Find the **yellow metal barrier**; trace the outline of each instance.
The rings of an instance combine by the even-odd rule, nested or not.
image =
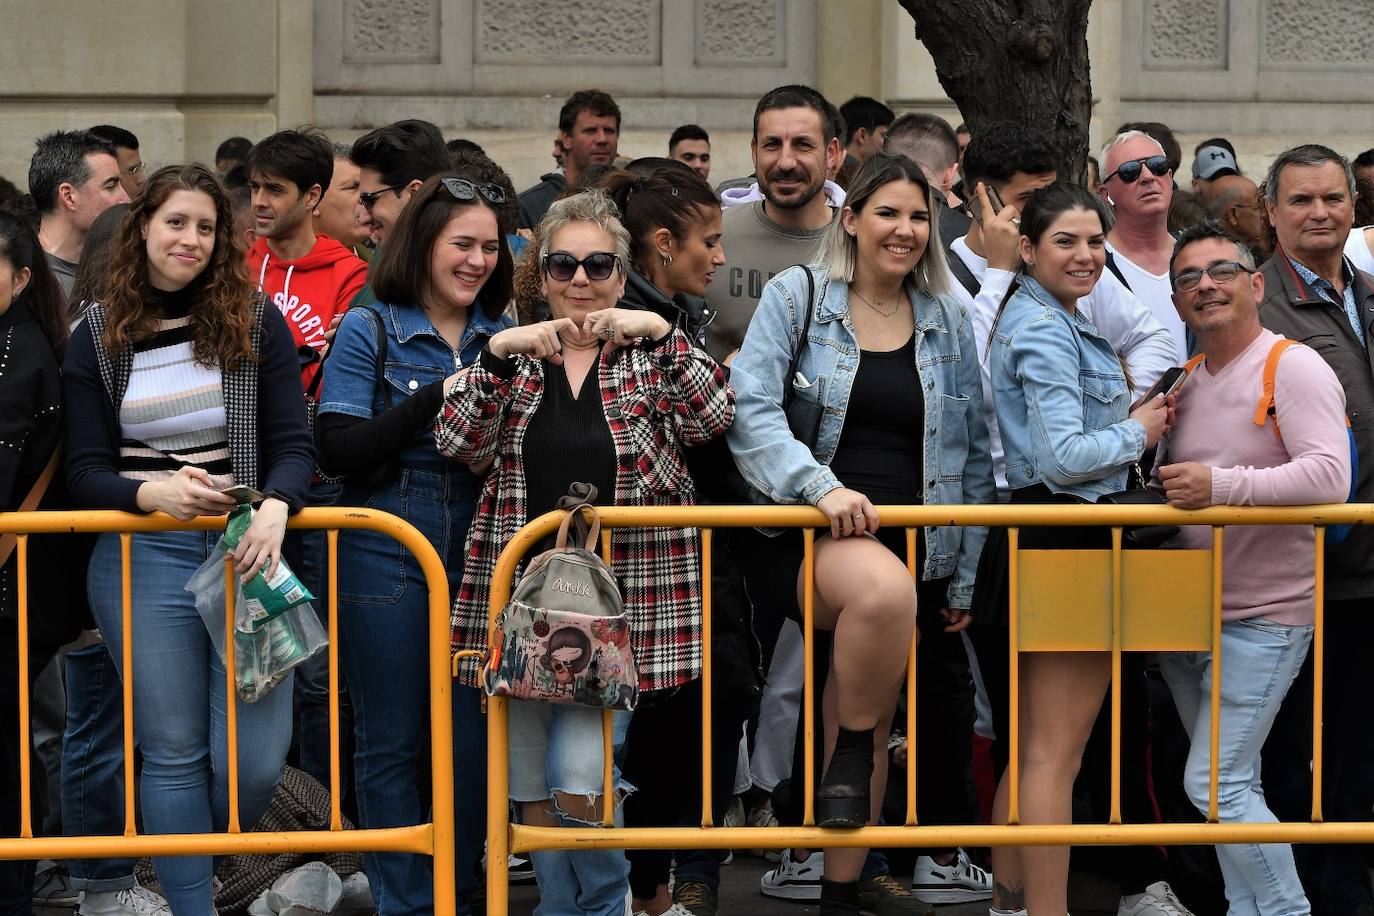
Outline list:
[[[918,826],[916,804],[915,639],[910,647],[907,678],[908,722],[907,810],[904,825],[835,830],[814,827],[814,686],[811,652],[814,633],[814,529],[830,527],[822,512],[808,507],[705,506],[664,508],[602,507],[603,551],[608,558],[611,528],[698,527],[702,534],[703,645],[711,644],[710,550],[714,528],[804,528],[803,592],[804,676],[804,826],[714,828],[711,813],[711,653],[703,652],[701,827],[614,828],[608,815],[603,828],[535,827],[509,823],[508,704],[503,697],[488,700],[489,761],[487,911],[492,916],[508,916],[508,854],[547,849],[631,849],[1017,846],[1022,845],[1141,845],[1290,842],[1325,843],[1374,843],[1374,823],[1324,823],[1321,802],[1321,747],[1324,526],[1374,522],[1374,503],[1297,507],[1216,507],[1188,512],[1163,506],[1016,505],[880,507],[881,525],[907,528],[907,568],[916,578],[916,528],[927,526],[996,526],[1009,528],[1010,570],[1010,817],[1006,825]],[[1122,651],[1208,651],[1221,645],[1222,563],[1225,525],[1316,525],[1316,598],[1312,822],[1218,824],[1217,791],[1221,659],[1214,653],[1211,702],[1210,809],[1206,823],[1122,823],[1120,800],[1120,668]],[[1018,658],[1027,651],[1106,651],[1112,653],[1112,721],[1111,800],[1109,824],[1019,825]],[[516,568],[530,548],[558,528],[563,513],[553,511],[530,522],[506,545],[494,573],[490,604],[492,620],[509,600]],[[1138,551],[1121,549],[1123,525],[1205,525],[1213,529],[1212,550]],[[1085,525],[1112,527],[1112,550],[1086,551],[1019,550],[1020,527]],[[610,731],[606,716],[604,792],[611,796]]]
[[[435,913],[445,916],[455,913],[453,748],[452,744],[449,595],[445,567],[427,538],[405,521],[386,513],[353,508],[309,508],[289,520],[291,529],[327,529],[329,584],[330,782],[331,814],[329,831],[244,833],[239,822],[236,703],[227,704],[229,824],[227,833],[162,835],[139,835],[135,827],[132,678],[124,677],[125,824],[123,836],[34,837],[32,827],[29,754],[21,754],[21,837],[0,839],[0,859],[78,858],[302,852],[405,852],[433,857]],[[429,592],[429,667],[433,822],[397,828],[342,830],[339,758],[337,558],[338,531],[357,529],[388,535],[414,554],[425,576]],[[225,517],[180,522],[164,515],[144,516],[112,511],[0,513],[0,533],[17,533],[20,748],[29,746],[27,539],[32,534],[120,533],[122,574],[123,671],[132,670],[132,605],[136,584],[131,581],[130,559],[133,533],[179,530],[222,530]],[[232,636],[234,575],[226,559],[227,696],[236,694]]]

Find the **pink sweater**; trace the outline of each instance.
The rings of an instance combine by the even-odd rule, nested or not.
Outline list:
[[[1277,335],[1265,329],[1249,347],[1214,376],[1205,363],[1195,368],[1179,394],[1175,424],[1162,444],[1159,464],[1198,462],[1211,467],[1213,505],[1292,505],[1345,502],[1349,492],[1351,471],[1343,389],[1333,371],[1316,352],[1302,345],[1290,346],[1280,357],[1275,379],[1275,404],[1283,439],[1276,436],[1273,421],[1257,427],[1252,420],[1262,393],[1264,364]],[[1314,529],[1309,526],[1231,526],[1224,533],[1223,620],[1258,618],[1285,625],[1305,625],[1314,622]],[[1170,546],[1210,549],[1211,529],[1187,525]]]

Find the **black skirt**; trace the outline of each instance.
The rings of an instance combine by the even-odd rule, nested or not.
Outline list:
[[[971,607],[973,626],[1006,628],[1009,612],[1009,547],[1008,528],[991,527],[978,563]],[[1111,528],[1097,526],[1040,526],[1020,528],[1020,546],[1024,549],[1111,549]],[[1011,504],[1087,504],[1081,497],[1053,493],[1043,483],[1012,491]]]

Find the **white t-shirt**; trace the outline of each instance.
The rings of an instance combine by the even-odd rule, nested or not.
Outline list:
[[[1344,248],[1344,253],[1356,268],[1374,276],[1374,252],[1371,252],[1370,243],[1366,234],[1366,229],[1374,230],[1374,227],[1356,227],[1351,230]]]
[[[1182,365],[1188,358],[1188,349],[1185,326],[1178,314],[1172,300],[1172,289],[1168,274],[1153,274],[1137,264],[1108,242],[1107,247],[1130,289],[1174,339],[1177,350],[1177,364]]]
[[[1173,339],[1147,308],[1106,269],[1089,295],[1078,301],[1077,308],[1128,363],[1133,383],[1133,397],[1142,396],[1167,369],[1179,364]],[[1010,492],[1006,481],[1004,455],[993,400],[989,363],[985,356],[997,310],[1016,275],[1007,271],[988,267],[987,260],[971,251],[964,236],[951,243],[951,249],[981,285],[978,295],[973,297],[955,277],[952,284],[954,294],[970,313],[980,362],[985,413],[990,434],[990,446],[999,498],[1006,502]]]

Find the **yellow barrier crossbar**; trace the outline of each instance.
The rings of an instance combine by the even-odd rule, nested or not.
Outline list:
[[[306,508],[289,520],[291,529],[326,529],[328,552],[331,809],[329,830],[282,833],[243,833],[238,811],[236,702],[227,703],[229,807],[230,815],[227,833],[160,835],[137,834],[135,804],[133,688],[132,611],[137,589],[130,570],[134,533],[223,530],[225,517],[208,517],[182,522],[163,515],[140,515],[111,511],[0,513],[0,533],[17,533],[18,637],[18,690],[21,748],[29,741],[28,622],[28,536],[33,534],[116,533],[120,536],[122,609],[125,817],[124,836],[33,837],[29,754],[20,754],[21,792],[21,830],[18,838],[0,838],[0,860],[305,852],[406,852],[433,857],[435,914],[450,916],[456,911],[454,860],[454,809],[449,592],[445,567],[428,539],[406,521],[386,513],[354,508]],[[433,815],[430,823],[385,829],[342,830],[338,706],[338,670],[337,543],[339,530],[365,530],[389,536],[415,555],[428,585],[429,679]],[[226,560],[226,664],[227,696],[236,698],[233,635],[234,579],[232,565]]]
[[[916,529],[929,526],[991,526],[1008,528],[1010,611],[1009,817],[1006,825],[917,826],[916,665],[917,634],[911,645],[907,681],[908,799],[904,825],[831,830],[814,827],[814,567],[815,532],[830,525],[816,508],[792,506],[600,507],[605,556],[613,528],[692,527],[702,529],[703,646],[709,646],[713,609],[710,593],[711,549],[720,528],[803,528],[802,630],[804,635],[803,738],[803,826],[714,828],[711,814],[710,691],[714,685],[710,652],[703,651],[702,778],[702,827],[613,828],[604,827],[554,828],[511,824],[508,816],[507,701],[496,696],[489,701],[488,914],[508,914],[508,854],[550,849],[645,849],[1006,846],[1013,845],[1135,845],[1249,843],[1374,843],[1374,823],[1327,823],[1321,819],[1321,746],[1324,528],[1329,525],[1374,523],[1374,503],[1297,507],[1216,507],[1189,511],[1146,505],[1002,505],[879,507],[882,526],[907,528],[907,566],[916,581]],[[1316,599],[1312,823],[1217,823],[1224,531],[1225,526],[1316,525]],[[1111,653],[1111,798],[1108,824],[1019,824],[1019,654],[1028,651],[1101,651]],[[1209,810],[1206,823],[1123,823],[1121,808],[1121,652],[1142,651],[1212,651]],[[507,544],[494,571],[490,603],[491,621],[509,600],[515,571],[530,547],[557,529],[564,514],[554,511],[531,521]],[[1135,551],[1123,549],[1123,526],[1205,525],[1213,531],[1210,551]],[[1094,551],[1022,550],[1021,529],[1042,526],[1097,526],[1111,528],[1111,550]],[[1070,586],[1083,589],[1081,614],[1066,621],[1044,612],[1051,599],[1037,600],[1030,590]],[[1145,587],[1166,589],[1174,618],[1146,620]],[[1087,618],[1091,634],[1077,633]],[[608,716],[602,736],[611,742]]]

